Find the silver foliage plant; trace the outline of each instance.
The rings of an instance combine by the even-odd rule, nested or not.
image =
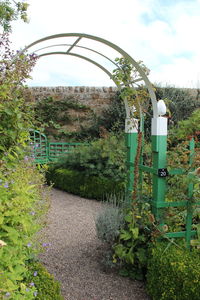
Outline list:
[[[124,223],[124,217],[123,210],[117,203],[115,197],[109,201],[112,204],[108,203],[104,204],[103,208],[97,216],[95,221],[96,227],[97,237],[104,242],[111,244],[114,242],[119,235],[120,228],[122,228]]]

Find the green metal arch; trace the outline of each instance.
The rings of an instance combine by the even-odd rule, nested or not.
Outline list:
[[[154,91],[152,85],[147,76],[138,63],[126,52],[123,49],[107,40],[96,36],[80,33],[60,33],[62,34],[58,34],[45,37],[34,42],[30,44],[21,51],[22,52],[23,52],[40,43],[49,40],[65,37],[77,37],[77,39],[71,46],[67,51],[65,54],[71,55],[73,54],[69,52],[73,49],[71,48],[76,47],[76,46],[81,39],[84,38],[92,40],[97,41],[110,47],[115,50],[119,53],[125,58],[129,60],[130,63],[134,66],[141,76],[142,80],[144,81],[149,92],[152,104],[154,117],[158,117],[158,113],[156,96]],[[77,55],[73,55],[86,60],[94,64],[102,69],[105,73],[109,74],[109,78],[110,76],[110,72],[104,68],[104,67],[92,60],[83,56],[82,57],[76,54]],[[45,55],[40,54],[40,57]],[[57,54],[59,53],[55,53],[53,54]],[[90,50],[92,49],[87,48]]]
[[[107,59],[108,60],[118,68],[120,67],[112,60],[108,57],[99,52],[87,47],[76,45],[75,47],[88,50],[97,54]],[[60,46],[73,46],[70,44],[54,44],[56,45],[47,46],[36,50],[35,52],[46,49],[53,47]],[[40,55],[38,56],[42,56],[44,55]],[[63,53],[67,54],[66,52]]]

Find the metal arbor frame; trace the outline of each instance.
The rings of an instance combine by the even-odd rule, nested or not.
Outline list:
[[[162,224],[162,213],[163,207],[162,205],[165,200],[165,194],[166,178],[158,176],[158,169],[162,169],[166,168],[166,157],[167,135],[167,119],[163,117],[159,116],[156,96],[151,83],[143,70],[137,62],[126,52],[118,46],[102,38],[91,35],[79,33],[64,33],[45,37],[34,42],[24,48],[21,52],[23,52],[43,42],[59,39],[74,38],[76,40],[72,43],[59,43],[46,46],[35,50],[34,52],[40,57],[52,55],[68,55],[80,58],[89,62],[101,69],[103,71],[112,79],[119,89],[123,88],[123,86],[118,85],[113,78],[112,73],[108,70],[107,65],[105,66],[90,58],[90,54],[94,53],[99,57],[104,58],[106,62],[112,65],[115,69],[120,68],[112,59],[98,51],[98,45],[103,45],[109,47],[111,50],[115,50],[119,56],[125,57],[139,73],[139,78],[129,83],[129,87],[133,88],[140,82],[144,82],[150,95],[153,110],[152,127],[152,141],[153,163],[153,168],[145,169],[144,165],[140,167],[144,171],[151,172],[153,177],[153,195],[152,210],[158,222]],[[131,116],[131,107],[129,107],[128,102],[124,100],[126,111],[126,124],[125,128],[126,144],[128,150],[127,155],[127,162],[129,165],[129,178],[127,188],[127,195],[131,194],[134,178],[134,164],[136,153],[138,137],[138,120],[133,119]],[[85,47],[81,42],[86,40],[89,41],[94,41],[98,43],[97,48],[93,48]],[[89,57],[76,52],[76,50],[87,50],[89,53]],[[61,51],[51,51],[51,47],[66,48]],[[153,173],[150,169],[154,170]]]

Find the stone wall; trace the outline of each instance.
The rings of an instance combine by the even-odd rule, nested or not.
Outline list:
[[[27,99],[27,101],[38,101],[45,98],[50,96],[57,100],[70,99],[76,101],[81,104],[88,106],[90,108],[87,110],[79,111],[72,109],[68,111],[70,116],[73,121],[62,126],[63,129],[69,132],[79,131],[81,127],[85,127],[89,126],[91,118],[93,111],[96,115],[100,115],[103,109],[104,109],[110,104],[111,100],[117,91],[117,87],[100,87],[78,86],[59,86],[55,87],[29,87],[26,91],[25,96]],[[191,94],[196,98],[197,98],[200,92],[195,89],[188,89]]]
[[[112,98],[115,94],[118,88],[114,87],[99,87],[77,86],[72,87],[64,86],[58,86],[56,87],[30,87],[27,92],[27,98],[33,101],[38,101],[38,100],[46,97],[51,96],[56,100],[60,100],[64,98],[70,98],[70,97],[80,103],[88,106],[97,114],[101,112],[103,108],[107,106],[110,102]]]

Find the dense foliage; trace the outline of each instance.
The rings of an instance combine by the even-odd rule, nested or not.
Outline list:
[[[109,179],[105,177],[100,177],[92,175],[86,176],[84,172],[73,170],[65,169],[57,168],[59,169],[50,168],[46,175],[47,181],[49,184],[53,183],[53,186],[60,189],[76,195],[91,199],[104,200],[112,193],[118,194],[124,192],[124,183],[119,181],[115,181],[114,179]]]
[[[29,129],[32,124],[32,115],[23,98],[23,82],[29,77],[29,73],[34,65],[35,61],[35,57],[22,54],[15,55],[10,49],[8,39],[6,35],[0,35],[0,42],[0,132],[1,136],[0,143],[0,268],[1,272],[0,281],[0,298],[13,300],[30,299],[34,299],[37,293],[37,289],[31,282],[27,282],[26,279],[30,274],[29,266],[42,247],[39,239],[37,233],[45,225],[44,216],[48,207],[48,193],[44,191],[44,178],[42,173],[33,165],[33,161],[30,157],[29,138]]]
[[[35,56],[29,56],[22,54],[16,55],[10,50],[8,37],[5,35],[1,35],[0,38],[0,104],[0,117],[1,121],[0,126],[0,132],[1,136],[0,145],[0,158],[4,157],[5,151],[7,154],[12,153],[18,154],[21,150],[19,146],[24,147],[29,135],[28,130],[31,125],[31,118],[32,120],[31,112],[28,106],[25,102],[22,95],[23,95],[22,89],[24,81],[29,77],[29,73],[32,69],[35,63]]]
[[[197,139],[195,140],[199,140],[200,130],[200,109],[195,109],[197,110],[193,111],[191,115],[186,119],[179,121],[177,125],[179,125],[178,126],[172,129],[169,136],[169,140],[170,144],[175,145],[177,144],[177,141],[182,142],[180,141],[188,140],[193,137]]]
[[[35,291],[34,287],[29,290],[29,285],[23,284],[24,279],[28,273],[28,266],[29,260],[33,258],[38,253],[40,246],[38,242],[36,242],[36,234],[44,224],[42,220],[42,215],[46,212],[48,203],[43,193],[43,177],[32,165],[32,161],[25,157],[23,161],[15,162],[12,168],[7,169],[6,173],[1,170],[0,179],[0,212],[0,237],[1,241],[0,250],[0,267],[1,271],[0,284],[0,290],[3,295],[10,295],[9,299],[32,299]]]
[[[196,250],[189,251],[183,248],[171,244],[169,248],[169,244],[160,242],[151,248],[151,257],[148,262],[147,283],[147,288],[149,293],[153,300],[170,300],[174,299],[179,300],[186,300],[190,299],[194,300],[198,300],[200,296],[200,252]]]
[[[156,86],[156,92],[158,99],[164,99],[168,107],[168,115],[170,118],[171,123],[174,127],[175,124],[176,126],[179,121],[187,119],[191,114],[194,110],[200,107],[200,100],[197,95],[196,97],[193,93],[192,90],[186,89],[177,88],[170,86],[162,87]]]
[[[107,132],[104,132],[105,136],[100,139],[94,141],[87,145],[79,146],[72,152],[60,158],[60,160],[55,164],[55,168],[65,168],[82,172],[84,172],[85,176],[96,176],[110,178],[114,179],[116,181],[120,181],[125,182],[126,178],[125,153],[125,149],[123,137],[121,136],[118,137],[112,134],[108,134]]]
[[[38,263],[39,262],[35,262],[29,265],[29,275],[26,279],[26,282],[30,284],[35,287],[36,291],[35,292],[35,300],[63,300],[63,298],[60,293],[60,283],[54,279],[53,275],[49,274],[49,273],[42,264]]]
[[[152,217],[150,211],[150,205],[145,201],[140,203],[138,202],[132,205],[129,203],[124,202],[123,198],[117,200],[116,205],[109,205],[104,208],[96,218],[96,223],[97,235],[103,242],[107,244],[107,253],[104,255],[107,256],[106,263],[119,270],[119,273],[123,276],[128,276],[135,279],[141,280],[145,279],[148,257],[148,248],[151,241],[153,229]]]
[[[124,145],[122,137],[117,137],[112,134],[111,135],[106,132],[106,136],[87,145],[83,145],[76,148],[73,152],[61,157],[59,161],[51,165],[46,175],[49,182],[53,182],[55,186],[66,191],[83,196],[83,197],[92,198],[100,200],[115,192],[116,193],[120,193],[124,191],[126,179],[125,153],[124,149]]]

